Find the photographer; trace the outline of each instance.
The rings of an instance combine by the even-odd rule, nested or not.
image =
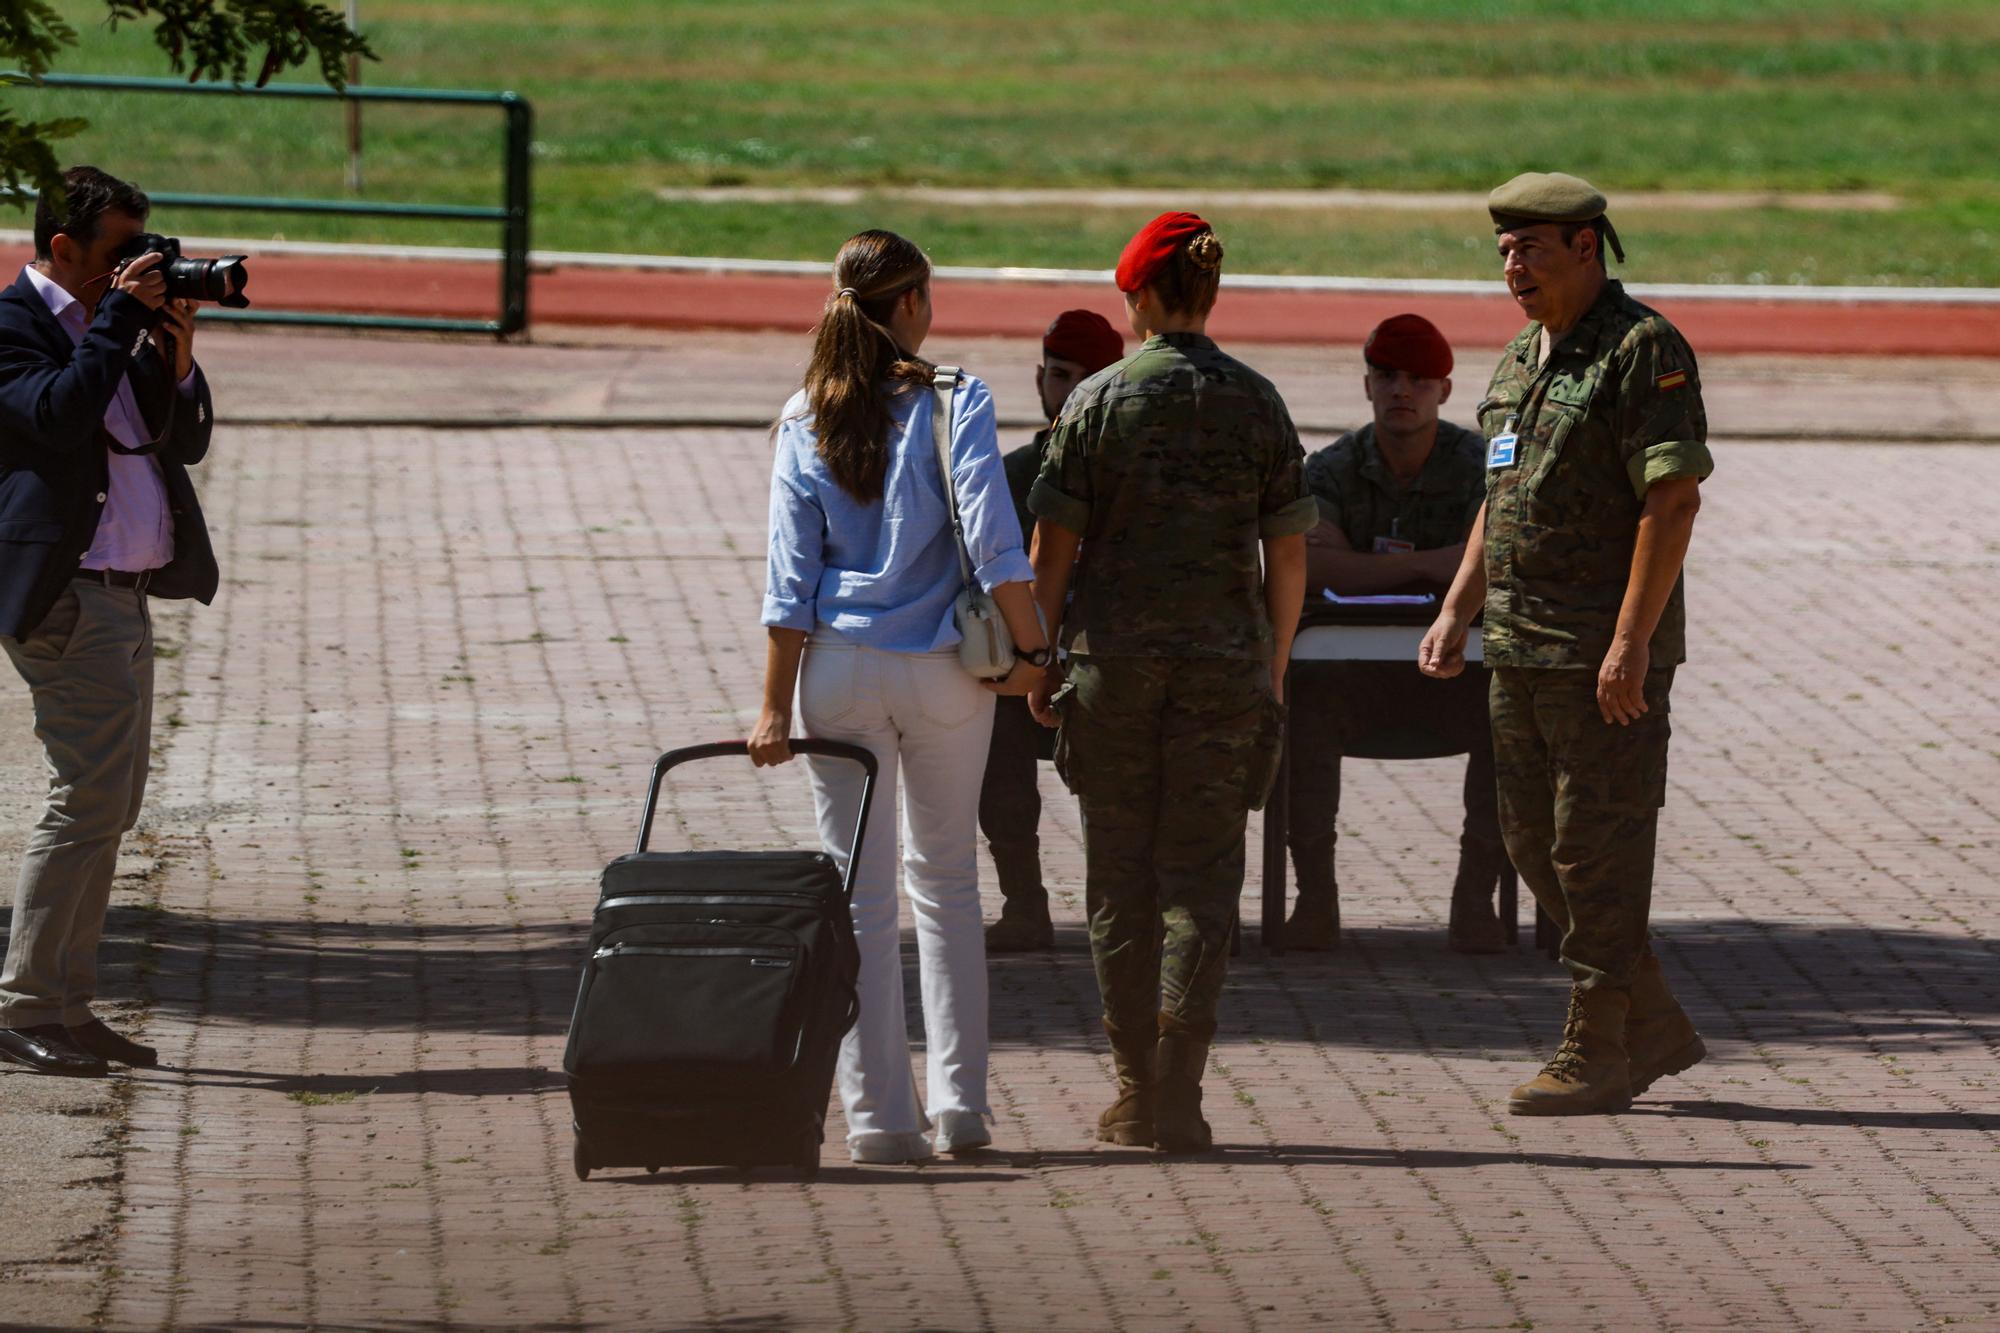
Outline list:
[[[62,213],[43,200],[36,209],[34,263],[0,295],[0,642],[29,688],[51,775],[47,806],[24,850],[0,986],[0,1057],[45,1073],[98,1077],[108,1062],[153,1066],[157,1053],[116,1033],[92,1016],[97,954],[120,839],[136,822],[148,771],[154,652],[147,596],[212,600],[219,582],[215,560],[187,468],[207,453],[214,413],[206,384],[193,359],[194,301],[170,300],[160,252],[125,258],[143,232],[150,202],[141,191],[90,166],[67,170]]]

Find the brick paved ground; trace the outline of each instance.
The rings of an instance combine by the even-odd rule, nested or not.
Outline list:
[[[832,1140],[817,1184],[707,1170],[573,1180],[559,1057],[597,865],[628,844],[646,763],[660,746],[743,733],[756,697],[765,443],[759,431],[295,431],[226,429],[204,484],[227,584],[215,608],[163,615],[162,733],[171,755],[146,818],[162,860],[137,971],[169,1069],[134,1077],[109,1323],[115,1327],[338,1326],[1261,1327],[2000,1326],[2000,1141],[1995,799],[2000,692],[1986,669],[2000,514],[2000,452],[1723,443],[1691,575],[1695,658],[1677,690],[1674,788],[1662,836],[1661,949],[1716,1056],[1620,1118],[1547,1122],[1506,1118],[1503,1096],[1556,1038],[1563,983],[1538,956],[1465,961],[1441,947],[1459,775],[1455,763],[1354,764],[1342,820],[1348,948],[1336,957],[1240,960],[1208,1086],[1221,1153],[1172,1164],[1088,1139],[1109,1082],[1081,934],[1078,827],[1051,779],[1047,842],[1065,948],[1051,957],[994,960],[996,1152],[970,1164],[852,1168]],[[690,771],[659,837],[702,846],[788,846],[811,829],[802,774],[730,767]]]
[[[1537,956],[1465,961],[1442,950],[1456,765],[1356,765],[1342,822],[1350,946],[1337,957],[1241,960],[1209,1081],[1219,1154],[1171,1164],[1088,1140],[1109,1079],[1079,927],[1079,843],[1073,809],[1054,799],[1048,839],[1065,945],[1056,956],[994,962],[996,1153],[927,1169],[849,1167],[833,1145],[818,1184],[706,1171],[573,1179],[558,1056],[597,865],[627,844],[646,762],[661,745],[742,733],[756,694],[764,441],[758,432],[234,432],[222,438],[206,487],[229,584],[212,611],[169,615],[162,707],[173,756],[150,819],[164,848],[150,1032],[176,1068],[136,1078],[113,1325],[1100,1327],[1898,1327],[2000,1322],[1994,870],[1999,689],[1985,669],[2000,506],[2000,453],[1774,445],[1723,447],[1692,578],[1697,662],[1684,675],[1660,889],[1662,950],[1716,1056],[1617,1119],[1510,1121],[1501,1099],[1556,1035],[1562,983]],[[780,846],[810,827],[801,773],[760,780],[731,764],[676,789],[664,838],[713,846]]]

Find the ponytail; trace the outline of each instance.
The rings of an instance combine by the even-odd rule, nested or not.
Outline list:
[[[841,488],[858,501],[868,503],[881,497],[887,468],[891,396],[929,382],[933,367],[899,346],[887,325],[895,305],[907,292],[927,286],[931,273],[929,261],[914,244],[891,232],[870,229],[850,238],[837,254],[832,271],[836,288],[817,323],[804,385],[817,439],[817,452]],[[885,380],[896,385],[885,393]]]

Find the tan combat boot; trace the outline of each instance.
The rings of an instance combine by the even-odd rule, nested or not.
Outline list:
[[[1212,1130],[1201,1114],[1201,1083],[1210,1044],[1210,1035],[1196,1031],[1162,1012],[1154,1060],[1154,1146],[1167,1153],[1197,1153],[1209,1151],[1213,1145]]]
[[[1626,1028],[1626,1041],[1633,1097],[1641,1095],[1660,1078],[1684,1072],[1705,1058],[1707,1051],[1697,1030],[1672,994],[1657,957],[1647,953],[1635,973]]]
[[[1298,846],[1292,853],[1299,887],[1293,912],[1284,929],[1285,949],[1304,952],[1335,950],[1339,944],[1338,890],[1334,867],[1334,840],[1329,838]]]
[[[1448,933],[1448,947],[1455,952],[1474,955],[1489,955],[1507,952],[1509,948],[1504,926],[1495,910],[1495,898],[1501,867],[1491,856],[1472,851],[1462,851],[1452,893]]]
[[[1628,1109],[1632,1096],[1624,1035],[1630,999],[1628,992],[1575,986],[1572,993],[1562,1041],[1552,1058],[1536,1078],[1512,1090],[1508,1111],[1516,1115],[1574,1115],[1616,1113]]]
[[[1099,1141],[1128,1146],[1151,1147],[1154,1141],[1154,1123],[1152,1066],[1155,1042],[1149,1025],[1133,1032],[1116,1026],[1107,1015],[1103,1021],[1118,1077],[1119,1095],[1116,1101],[1100,1115],[1096,1136]]]

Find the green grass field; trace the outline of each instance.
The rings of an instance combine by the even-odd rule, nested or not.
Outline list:
[[[1190,0],[1178,5],[1008,0],[935,18],[856,0],[697,4],[652,0],[362,0],[363,25],[383,57],[364,75],[369,84],[517,89],[537,106],[535,244],[547,248],[823,259],[862,225],[905,229],[942,262],[1106,267],[1137,220],[1130,210],[660,202],[659,187],[697,185],[1228,186],[1483,190],[1521,169],[1570,169],[1610,192],[1636,280],[2000,285],[2000,5],[1980,0],[1686,0],[1671,14],[1652,0],[1350,0]],[[66,151],[157,189],[338,196],[343,158],[337,111],[267,103],[10,91],[33,110],[80,109],[97,123]],[[1411,213],[1215,211],[1238,271],[1477,277],[1493,272],[1490,237],[1477,210]],[[498,198],[499,136],[495,114],[370,109],[366,161],[370,198],[488,202]],[[1619,190],[1887,191],[1905,201],[1894,213],[1616,210]],[[492,243],[491,227],[161,213],[176,230],[440,244]],[[65,71],[165,74],[144,30],[105,31],[98,0],[63,0],[85,37]]]

